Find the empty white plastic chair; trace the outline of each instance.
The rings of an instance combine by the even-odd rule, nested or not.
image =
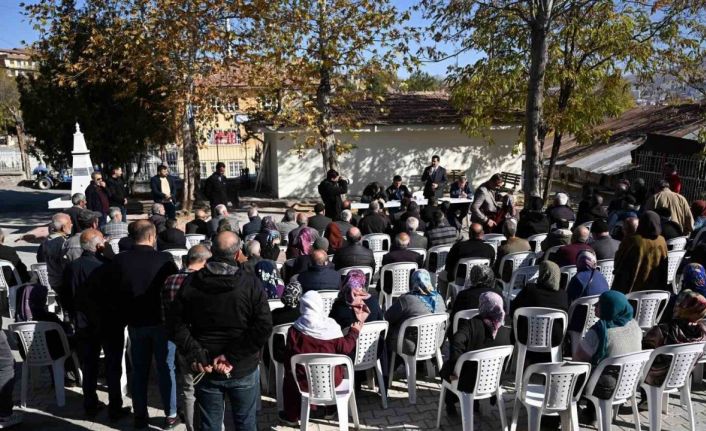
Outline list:
[[[547,234],[543,233],[542,234],[538,234],[532,235],[527,238],[528,243],[529,242],[533,252],[537,254],[541,253],[542,249],[541,248],[541,243],[546,239],[547,235]]]
[[[0,289],[5,290],[9,287],[21,284],[21,280],[20,276],[18,272],[12,263],[6,260],[0,260]],[[6,280],[4,273],[4,268],[8,268],[12,272],[14,280]]]
[[[595,313],[595,306],[598,304],[600,295],[592,295],[579,298],[573,301],[568,311],[569,322],[573,322],[575,313],[580,309],[585,310],[585,314],[580,331],[569,330],[568,332],[571,342],[572,357],[576,352],[581,341],[590,328],[599,320]]]
[[[613,259],[604,259],[597,261],[597,268],[605,278],[609,287],[611,288],[614,277],[614,271],[615,265]]]
[[[394,374],[396,355],[400,355],[404,362],[407,379],[407,384],[409,396],[409,401],[412,405],[416,403],[416,361],[426,361],[436,357],[437,365],[440,370],[443,363],[440,347],[443,343],[447,324],[448,316],[446,313],[438,313],[410,318],[404,321],[400,327],[397,338],[395,347],[391,354],[389,380],[388,388],[391,388]],[[404,352],[403,348],[405,337],[405,333],[408,328],[417,328],[417,337],[415,341],[416,348],[413,355],[409,355]]]
[[[636,390],[641,379],[643,367],[650,357],[652,350],[646,350],[603,359],[593,371],[585,389],[585,396],[595,407],[598,420],[598,431],[610,431],[613,418],[613,407],[630,401],[632,406],[634,421],[634,428],[640,431],[640,417],[637,404]],[[610,399],[600,399],[593,395],[597,382],[607,366],[618,367],[618,379]]]
[[[661,431],[661,418],[662,412],[667,413],[669,394],[679,392],[681,397],[681,404],[685,406],[689,419],[691,431],[696,431],[689,378],[699,357],[704,353],[704,342],[694,343],[661,346],[652,352],[649,359],[643,370],[643,378],[640,386],[646,391],[650,421],[650,431]],[[645,381],[655,359],[661,355],[671,357],[671,363],[662,383],[660,386],[652,386]],[[666,403],[663,404],[663,398],[666,394]]]
[[[379,251],[384,251],[389,252],[391,248],[391,239],[389,235],[385,234],[377,233],[370,234],[362,236],[362,245],[367,248],[374,252]]]
[[[337,405],[339,427],[340,431],[347,431],[348,427],[349,405],[356,430],[359,426],[359,421],[354,389],[354,370],[352,361],[349,356],[334,354],[297,354],[291,358],[291,367],[294,378],[302,398],[300,419],[301,431],[306,431],[308,428],[310,405]],[[309,390],[304,390],[300,387],[296,374],[297,365],[304,367]],[[345,366],[347,377],[337,387],[335,383],[335,369],[339,366]]]
[[[628,300],[636,302],[636,306],[634,307],[635,319],[640,327],[644,331],[648,330],[655,326],[660,319],[666,307],[670,297],[670,292],[652,290],[647,291],[631,292],[626,295]]]
[[[479,314],[479,309],[468,309],[466,310],[462,310],[455,313],[453,319],[452,326],[452,330],[454,334],[458,331],[458,327],[461,320],[469,320],[473,318]]]
[[[365,285],[366,290],[369,290],[373,279],[373,269],[368,266],[353,266],[351,267],[346,267],[339,270],[338,271],[341,276],[342,280],[350,271],[354,270],[358,270],[362,271],[365,275],[366,281],[366,287]]]
[[[382,408],[387,409],[387,396],[383,379],[381,362],[378,356],[379,347],[384,341],[385,334],[388,330],[388,321],[374,321],[365,323],[359,334],[356,344],[356,348],[353,363],[355,371],[363,371],[374,370],[380,391],[382,402]]]
[[[500,282],[503,287],[503,294],[505,298],[506,313],[509,313],[509,304],[526,285],[537,280],[539,271],[539,266],[524,266],[513,271],[510,281],[506,283],[501,280],[495,280]]]
[[[460,378],[448,382],[442,378],[436,429],[440,428],[441,416],[445,402],[446,390],[452,391],[459,399],[463,431],[473,431],[474,401],[496,396],[500,417],[502,431],[507,430],[507,421],[503,396],[503,390],[500,384],[502,372],[513,351],[513,346],[501,346],[466,352],[459,357],[454,368],[454,374]],[[473,362],[477,363],[475,384],[473,392],[463,392],[458,389],[458,383],[462,375],[463,365],[468,362]]]
[[[568,317],[566,312],[556,309],[541,307],[523,307],[515,311],[513,318],[513,328],[515,339],[516,366],[515,379],[516,390],[519,392],[522,385],[522,381],[525,361],[527,351],[550,353],[552,362],[561,362],[562,358],[562,343],[554,347],[552,337],[554,324],[557,320],[561,321],[562,335],[562,340],[566,333],[568,322]],[[526,345],[520,340],[526,337],[520,337],[518,331],[518,322],[521,317],[525,317],[527,324]],[[516,397],[513,414],[514,418],[519,410],[519,404]]]
[[[185,237],[186,238],[185,245],[187,249],[189,249],[194,246],[199,244],[206,239],[206,236],[202,234],[186,234]]]
[[[120,251],[119,246],[119,242],[121,238],[111,238],[108,242],[110,247],[114,254],[118,254]]]
[[[21,407],[26,408],[30,374],[29,367],[40,367],[51,366],[54,382],[57,405],[62,408],[65,404],[64,379],[66,358],[72,357],[75,365],[77,376],[81,379],[79,364],[76,354],[71,352],[64,330],[59,324],[52,322],[34,322],[33,321],[10,324],[9,329],[17,334],[25,352],[25,358],[22,364],[21,399]],[[51,358],[46,337],[48,331],[57,331],[64,351],[61,357],[55,359]]]
[[[667,246],[669,251],[678,251],[685,250],[688,240],[688,236],[679,236],[681,237],[676,237],[666,241]]]
[[[535,253],[531,252],[518,252],[514,253],[510,253],[502,257],[499,263],[498,269],[501,276],[505,273],[505,269],[508,265],[513,274],[521,268],[533,266],[536,259]],[[510,283],[506,283],[500,277],[498,280],[503,286],[503,290],[510,290],[505,286]]]
[[[393,299],[409,292],[410,275],[419,268],[416,263],[401,262],[399,263],[393,263],[383,266],[380,273],[380,283],[379,302],[382,308],[388,308],[392,305]],[[391,285],[387,286],[385,281],[387,272],[391,274]]]
[[[183,257],[187,255],[188,251],[185,249],[169,249],[164,251],[168,253],[171,255],[174,262],[180,270],[182,269],[183,265]]]
[[[577,408],[577,403],[586,384],[591,368],[590,364],[577,362],[550,362],[531,365],[526,371],[522,384],[515,399],[515,406],[524,405],[528,412],[528,431],[540,431],[541,415],[557,415],[561,417],[561,429],[579,431]],[[516,408],[513,413],[510,431],[516,430],[520,410]],[[544,384],[533,384],[529,382],[532,375],[539,375],[544,376]],[[583,375],[583,379],[579,386],[579,379]]]
[[[322,297],[324,309],[324,314],[328,316],[332,308],[333,304],[337,298],[339,294],[339,290],[320,290],[316,292]]]
[[[571,279],[576,275],[578,271],[576,265],[568,265],[560,268],[560,290],[566,290]]]
[[[706,366],[706,344],[704,354],[698,361],[694,369],[693,376],[693,383],[699,383],[703,380],[704,376],[704,369]]]
[[[668,253],[668,266],[667,283],[672,285],[675,292],[678,290],[678,286],[676,284],[676,275],[679,267],[686,253],[686,250],[669,250]]]
[[[490,259],[482,258],[472,258],[466,258],[460,259],[456,266],[454,279],[449,281],[447,291],[447,300],[453,301],[457,294],[469,286],[471,269],[475,266],[490,266]]]
[[[286,346],[287,337],[289,329],[293,324],[283,324],[272,327],[273,329],[268,340],[268,346],[270,357],[270,362],[275,371],[276,402],[278,411],[283,411],[283,390],[284,370],[285,372],[284,364],[275,360],[273,352],[274,352],[274,341],[275,337],[283,337]]]
[[[427,253],[427,250],[423,248],[408,248],[408,250],[412,251],[419,254],[423,257],[423,263],[426,259]]]

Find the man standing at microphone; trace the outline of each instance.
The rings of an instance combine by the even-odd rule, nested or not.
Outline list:
[[[340,216],[343,204],[341,196],[342,195],[347,193],[349,181],[340,175],[336,170],[330,169],[327,173],[327,178],[319,184],[318,191],[321,197],[325,207],[325,216],[330,218],[335,221],[340,220]]]
[[[447,182],[446,169],[440,166],[440,157],[437,155],[433,155],[431,161],[431,165],[426,167],[422,175],[421,180],[425,182],[424,191],[424,197],[428,199],[433,196],[439,198],[443,197],[444,188]]]

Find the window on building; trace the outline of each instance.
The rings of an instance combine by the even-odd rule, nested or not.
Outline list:
[[[240,176],[240,171],[245,168],[245,164],[244,161],[228,161],[228,176],[231,177],[235,177]]]
[[[208,170],[208,164],[205,162],[201,162],[200,165],[200,174],[202,178],[206,178],[209,175]]]
[[[210,172],[215,172],[216,170],[216,166],[217,162],[210,162]]]

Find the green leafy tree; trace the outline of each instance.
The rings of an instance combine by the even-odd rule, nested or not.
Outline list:
[[[0,130],[11,128],[15,130],[21,155],[22,170],[27,178],[30,174],[24,123],[20,103],[20,95],[15,81],[4,73],[0,73]]]
[[[428,73],[421,71],[414,71],[404,82],[405,90],[410,92],[433,91],[444,90],[444,85],[443,80]]]

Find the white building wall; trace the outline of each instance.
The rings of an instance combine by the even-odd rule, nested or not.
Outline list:
[[[448,171],[456,169],[465,170],[473,187],[478,186],[494,173],[504,171],[521,174],[522,153],[513,154],[517,141],[518,127],[508,127],[492,131],[495,142],[489,145],[483,138],[470,137],[459,131],[457,127],[422,126],[398,127],[386,126],[358,132],[354,150],[340,157],[340,173],[354,181],[349,191],[349,195],[361,195],[364,186],[376,180],[387,186],[395,174],[401,175],[405,183],[410,183],[414,192],[419,186],[410,182],[410,176],[419,176],[430,161],[431,155],[438,154],[441,158],[441,163]],[[317,186],[325,174],[322,164],[322,158],[316,150],[306,150],[301,158],[293,149],[293,138],[286,132],[268,132],[266,138],[272,149],[270,181],[275,196],[281,198],[318,197]],[[350,134],[338,135],[341,140],[352,139]]]

